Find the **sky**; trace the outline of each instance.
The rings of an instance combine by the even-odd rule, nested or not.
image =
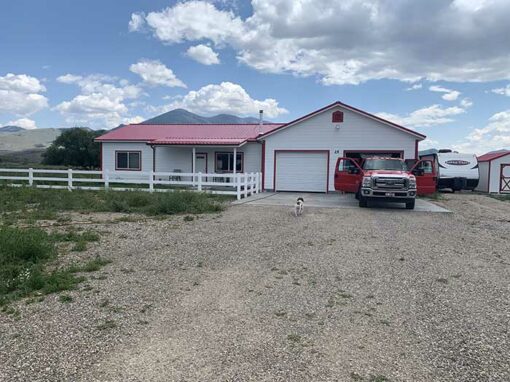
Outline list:
[[[122,123],[137,123],[174,108],[183,108],[202,115],[225,113],[256,117],[262,108],[266,120],[281,122],[292,120],[338,100],[421,132],[428,137],[419,148],[448,148],[480,154],[510,146],[510,0],[221,0],[214,1],[126,0],[15,0],[0,3],[0,125],[15,124],[28,129],[58,127],[86,126],[96,129],[110,129]]]

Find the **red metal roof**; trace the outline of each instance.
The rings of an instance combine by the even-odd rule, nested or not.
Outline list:
[[[264,134],[281,126],[283,124],[264,123],[260,128],[258,124],[167,124],[163,125],[145,124],[131,124],[109,132],[95,139],[100,142],[117,141],[140,141],[158,145],[239,145],[251,140],[255,140],[260,133]]]
[[[507,155],[510,155],[510,150],[506,150],[504,151],[490,152],[485,154],[478,157],[478,162],[486,162],[494,160]]]
[[[335,106],[339,106],[358,113],[415,136],[420,140],[424,139],[425,135],[419,133],[338,101],[288,123],[264,123],[259,131],[259,124],[166,124],[162,125],[148,124],[131,124],[109,132],[97,138],[96,141],[102,142],[115,141],[138,141],[163,145],[238,145],[270,134]]]

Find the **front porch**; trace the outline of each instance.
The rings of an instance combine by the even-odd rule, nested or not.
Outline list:
[[[262,144],[250,142],[237,145],[156,145],[152,145],[153,155],[153,171],[158,174],[165,173],[172,173],[172,175],[156,175],[155,180],[159,182],[164,181],[185,183],[193,187],[198,187],[198,173],[200,175],[202,189],[231,187],[244,189],[244,175],[254,179],[261,170]],[[262,177],[258,175],[258,182],[257,189],[262,189]]]

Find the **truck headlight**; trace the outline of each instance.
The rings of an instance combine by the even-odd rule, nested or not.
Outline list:
[[[409,179],[409,188],[412,189],[416,189],[416,179],[417,178],[413,177]]]
[[[362,184],[363,187],[370,187],[371,185],[371,177],[363,177]]]

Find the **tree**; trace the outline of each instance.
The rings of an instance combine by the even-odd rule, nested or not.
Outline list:
[[[85,168],[98,168],[100,165],[100,144],[93,140],[104,133],[103,129],[99,131],[94,131],[83,128],[72,128],[64,130],[60,136],[55,139],[51,146],[47,149],[43,155],[43,163],[50,165],[60,165]]]

